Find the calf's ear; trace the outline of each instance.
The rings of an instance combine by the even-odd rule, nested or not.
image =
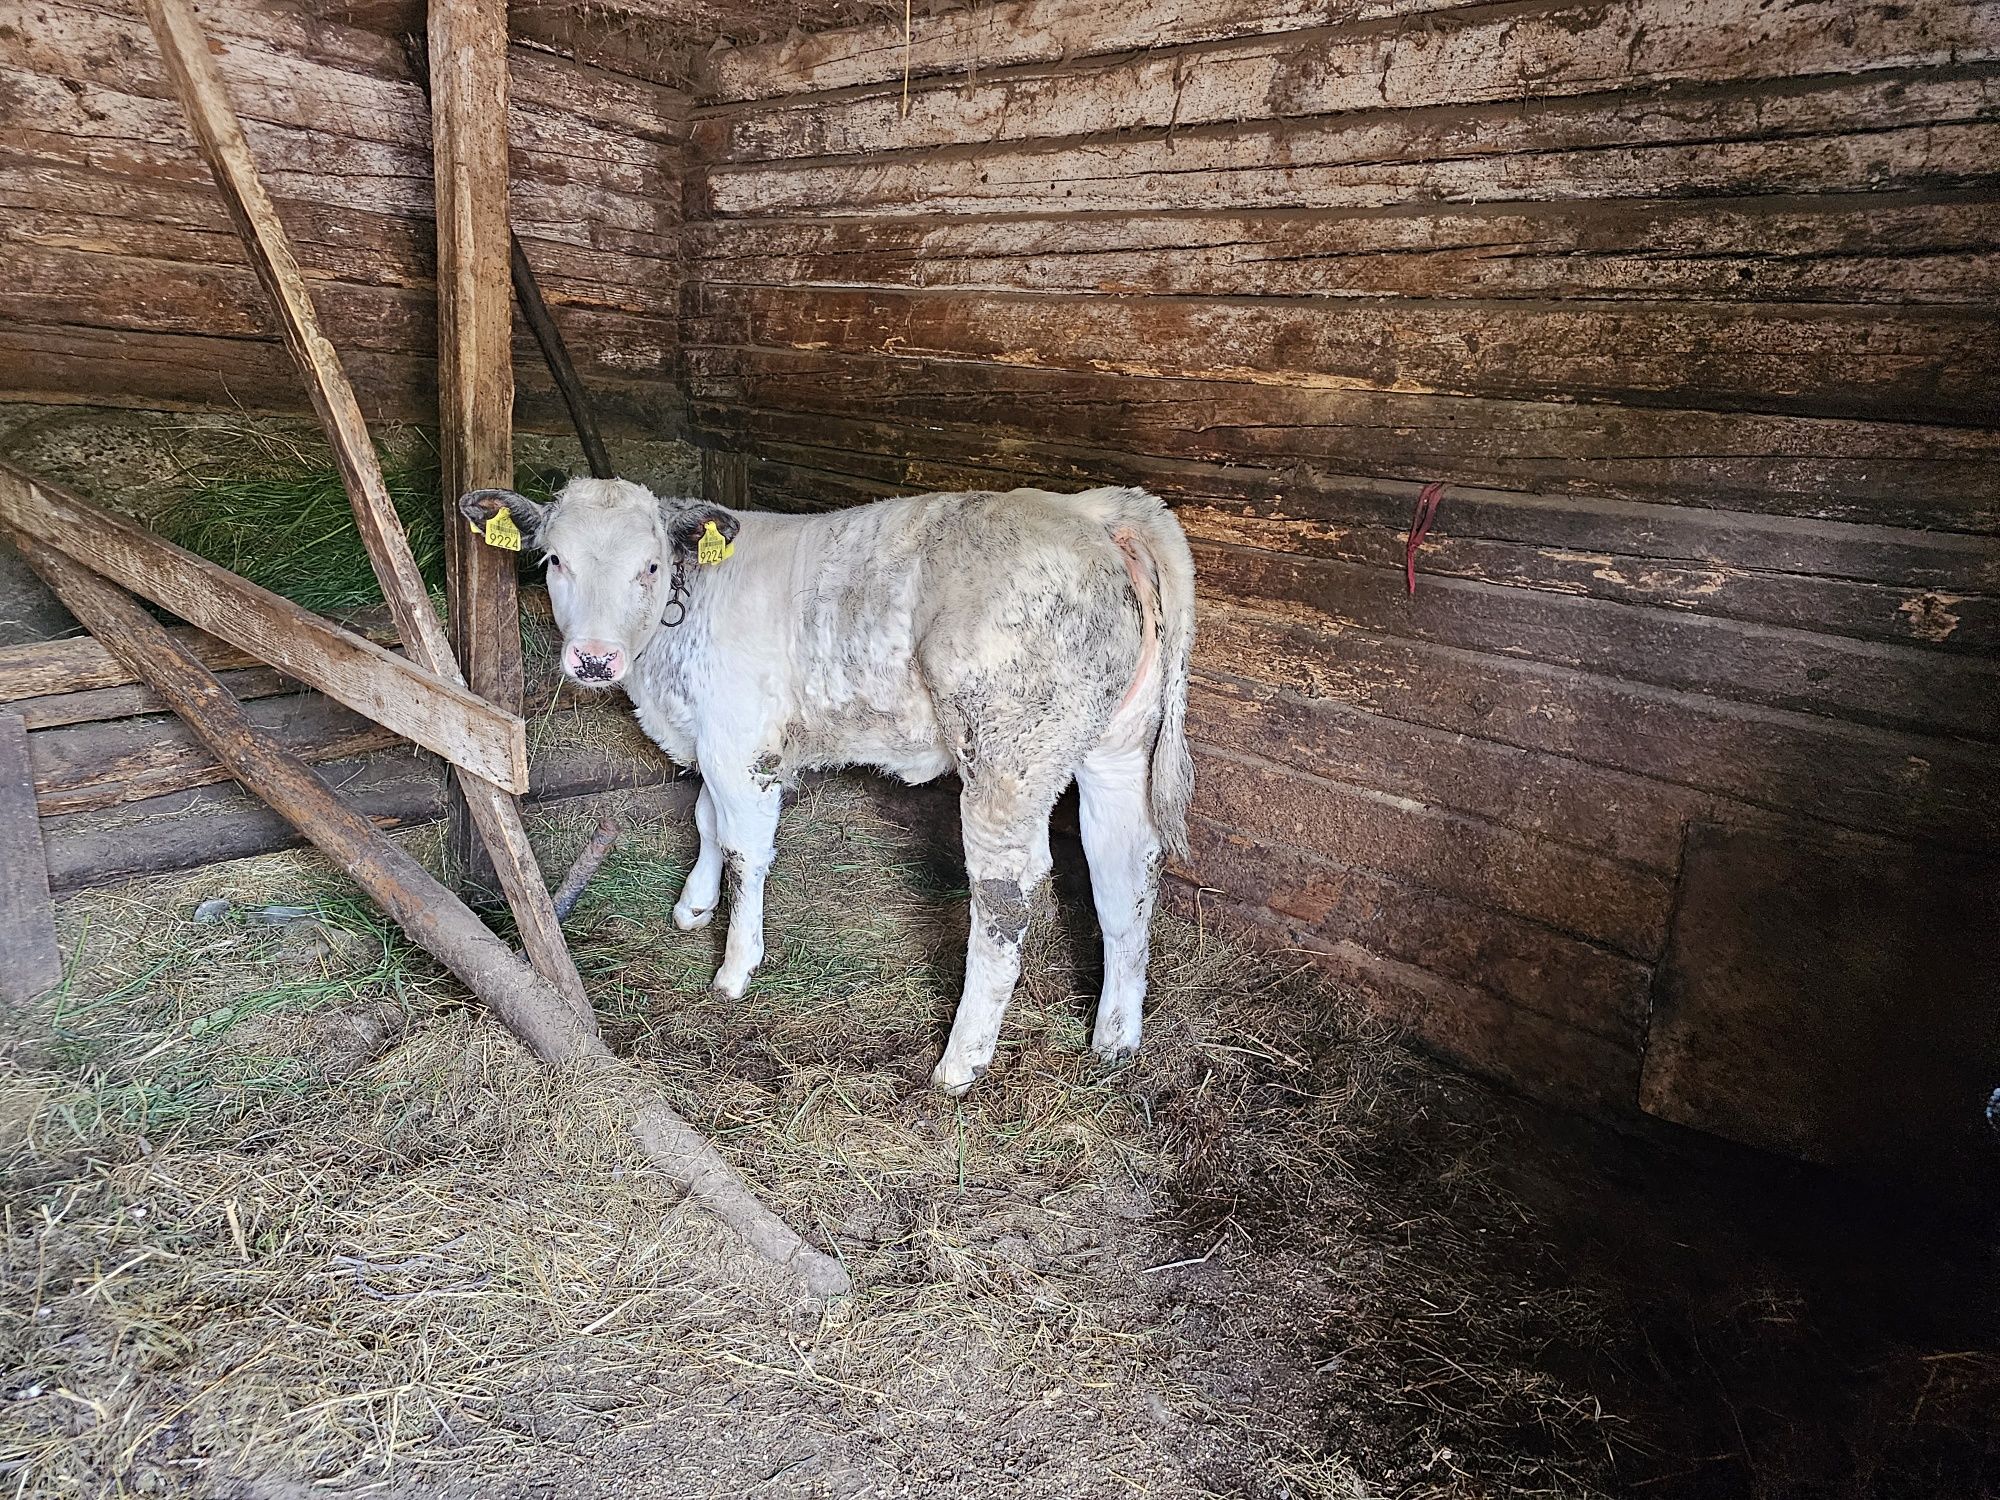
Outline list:
[[[503,510],[507,511],[524,541],[533,545],[545,519],[547,507],[511,490],[503,489],[480,489],[467,492],[458,502],[459,511],[472,525],[482,531]]]
[[[701,503],[691,503],[673,510],[668,520],[675,548],[693,553],[708,525],[714,524],[726,542],[733,542],[740,528],[740,520],[732,513],[718,506]]]

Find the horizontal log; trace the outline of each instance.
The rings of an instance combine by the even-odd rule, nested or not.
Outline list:
[[[693,346],[683,355],[696,424],[725,447],[785,442],[1003,466],[1066,446],[1079,474],[1099,475],[1126,454],[1285,471],[1313,469],[1745,512],[1977,532],[2000,531],[2000,433],[1914,423],[1606,407],[1134,377],[955,361]]]
[[[1991,750],[1951,740],[1911,735],[1609,679],[1500,655],[1463,651],[1348,629],[1335,634],[1212,600],[1202,612],[1195,657],[1201,669],[1451,733],[1473,735],[1737,800],[1779,814],[1817,819],[1842,828],[1982,850],[2000,845],[2000,786],[1990,772]]]
[[[43,819],[51,882],[59,892],[106,884],[136,876],[180,870],[297,846],[302,840],[289,824],[227,780],[89,812],[54,816]],[[436,760],[406,745],[319,765],[319,771],[347,803],[382,827],[393,828],[432,821],[442,815],[443,771]],[[571,748],[534,755],[530,806],[620,788],[655,788],[666,811],[682,816],[691,810],[696,782],[661,782],[674,774],[669,764],[644,762],[622,752]]]
[[[0,245],[0,317],[19,322],[67,324],[100,329],[271,339],[279,337],[279,324],[254,273],[243,264],[198,266],[103,252]],[[341,281],[315,280],[313,299],[330,336],[341,350],[428,354],[434,360],[438,340],[435,289],[355,285]],[[570,306],[561,313],[587,379],[670,378],[678,336],[674,320]],[[541,355],[525,326],[514,336],[515,363],[531,368]]]
[[[1683,827],[1690,817],[1720,815],[1714,796],[1566,758],[1460,733],[1443,732],[1335,700],[1292,693],[1212,670],[1202,670],[1192,682],[1188,713],[1190,737],[1206,745],[1473,818],[1670,877],[1678,867]],[[1745,821],[1733,807],[1727,815]]]
[[[0,323],[0,385],[17,401],[122,405],[155,410],[239,409],[264,412],[298,412],[309,406],[294,365],[280,343],[259,340],[59,325]],[[346,361],[367,418],[429,422],[436,413],[436,356],[357,349]],[[677,393],[657,380],[597,380],[591,386],[594,407],[607,430],[658,436],[677,432],[682,424]],[[562,434],[572,430],[570,419],[538,355],[530,362],[525,355],[517,363],[516,429]]]
[[[1299,561],[1248,548],[1196,542],[1195,557],[1203,597],[1247,604],[1333,632],[1356,628],[1476,651],[1496,651],[1621,679],[1902,730],[1993,740],[2000,737],[2000,662],[1674,611],[1448,578],[1431,578],[1407,597],[1402,570],[1332,561]]]
[[[510,792],[526,790],[527,768],[524,724],[458,684],[431,675],[410,662],[124,520],[0,463],[0,519],[175,613],[183,619],[328,694],[372,721]]]
[[[1657,957],[1665,941],[1673,885],[1669,877],[1412,801],[1288,769],[1250,756],[1196,745],[1196,812],[1258,842],[1273,842],[1514,915],[1648,962]]]
[[[1128,0],[1113,8],[1081,0],[1003,0],[987,7],[912,14],[907,31],[901,20],[793,35],[782,40],[720,49],[707,59],[700,96],[709,101],[733,101],[848,88],[909,77],[916,81],[961,72],[971,78],[998,68],[1316,26],[1329,15],[1325,0]],[[1466,0],[1347,0],[1340,10],[1358,21],[1450,8]]]
[[[86,172],[111,180],[139,177],[199,186],[204,170],[173,104],[0,66],[0,89],[17,98],[20,119],[4,137],[5,149],[46,169]],[[585,156],[542,153],[524,146],[514,158],[513,217],[525,237],[604,243],[621,252],[669,257],[679,216],[680,168],[668,157],[645,169],[598,168]],[[425,218],[433,213],[429,152],[415,146],[356,139],[307,126],[249,122],[244,129],[278,203],[309,199],[331,206]]]
[[[1339,20],[1318,28],[1185,49],[1155,46],[1111,61],[946,80],[905,91],[894,82],[878,89],[704,112],[694,137],[705,156],[722,163],[849,155],[1236,122],[1641,91],[1672,83],[1747,82],[1892,69],[1929,69],[2000,60],[2000,7],[1987,0],[1950,0],[1856,12],[1848,0],[1804,0],[1750,11],[1733,0],[1549,0],[1545,3],[1450,7],[1434,11],[1418,26],[1401,17]]]
[[[221,48],[224,69],[242,118],[296,125],[314,124],[375,139],[420,144],[428,140],[428,116],[399,36],[249,0],[223,0],[203,7],[204,30]],[[689,131],[687,96],[679,92],[517,44],[508,49],[510,129],[524,138],[603,150],[613,159],[642,160],[649,145],[684,143]],[[139,4],[115,0],[0,0],[0,62],[168,101],[176,98]],[[423,30],[422,16],[413,13],[411,31]]]
[[[1197,896],[1175,881],[1163,892],[1168,908],[1228,930],[1254,946],[1306,961],[1421,1047],[1534,1097],[1561,1101],[1564,1107],[1603,1118],[1630,1119],[1635,1114],[1639,1067],[1637,1051],[1628,1044],[1545,1017],[1481,987],[1451,981],[1367,949],[1358,942],[1321,937],[1306,924],[1287,919],[1251,903],[1203,892]]]
[[[1814,304],[1620,303],[1377,299],[1253,299],[1041,294],[696,284],[688,339],[702,344],[875,353],[1273,386],[1670,406],[1680,409],[1786,411],[1817,417],[1894,418],[1919,409],[1936,421],[1986,424],[2000,400],[2000,379],[1985,350],[2000,342],[2000,315],[1987,308],[1845,308]]]
[[[1450,488],[1419,561],[1423,571],[1452,572],[1451,547],[1492,547],[1543,560],[1546,567],[1494,565],[1492,575],[1588,594],[1592,582],[1615,596],[1701,608],[1706,600],[1730,597],[1732,569],[1777,589],[1880,585],[1901,621],[1886,628],[1889,636],[1949,645],[1961,637],[1938,613],[1968,600],[1975,610],[2000,589],[2000,541],[1982,536],[1555,494],[1520,493],[1462,486]],[[893,453],[775,441],[761,444],[753,463],[765,483],[833,507],[904,492],[1137,484],[1169,499],[1189,534],[1296,554],[1399,564],[1419,483],[1372,479],[1303,464],[1282,470],[1156,458],[1140,453],[1015,445],[998,466],[911,453],[915,437]],[[1843,610],[1831,594],[1770,622],[1838,629]],[[1688,563],[1684,596],[1673,581],[1649,582],[1642,569]],[[1566,565],[1633,570],[1631,578],[1568,576]],[[1469,565],[1464,576],[1487,576]],[[1938,628],[1917,624],[1928,615]]]
[[[57,641],[27,643],[0,647],[0,703],[15,704],[22,700],[123,686],[137,681],[133,672],[92,638],[83,636]],[[228,643],[186,627],[174,628],[171,635],[213,670],[256,666],[256,658]]]
[[[20,699],[9,705],[9,711],[17,714],[31,731],[83,724],[93,724],[167,712],[166,707],[151,690],[137,684],[81,690]],[[220,681],[240,703],[299,691],[299,684],[268,668],[255,667],[215,673]]]
[[[1712,536],[1701,535],[1702,513],[1671,527],[1697,555],[1678,559],[1642,519],[1624,534],[1581,545],[1529,544],[1510,537],[1491,539],[1481,523],[1498,507],[1451,495],[1418,557],[1422,574],[1635,604],[1802,630],[1989,656],[2000,652],[2000,594],[1974,590],[2000,585],[2000,541],[1874,528],[1845,549],[1859,567],[1922,570],[1932,576],[1922,587],[1811,574],[1796,555],[1785,568],[1745,567],[1727,551],[1735,517],[1722,513]],[[1314,504],[1311,483],[1288,486],[1290,501],[1267,510],[1225,500],[1184,499],[1174,508],[1190,537],[1282,554],[1401,569],[1404,563],[1407,525],[1369,511],[1332,515],[1341,496],[1335,489],[1324,507]],[[1574,513],[1553,497],[1547,507],[1552,525]],[[1961,542],[1982,543],[1980,550],[1949,546]],[[1841,523],[1802,522],[1801,526],[1837,526]]]
[[[38,811],[44,816],[91,811],[226,780],[231,777],[188,727],[178,721],[142,718],[47,729],[28,737]],[[293,755],[308,762],[343,759],[398,744],[399,736],[316,694],[297,694],[265,698],[244,705],[248,721]]]
[[[1202,883],[1306,925],[1329,942],[1348,942],[1454,982],[1475,986],[1536,1014],[1631,1045],[1642,1040],[1649,999],[1651,967],[1482,904],[1440,894],[1423,885],[1388,878],[1352,863],[1328,859],[1198,814],[1190,822],[1191,866]]]
[[[0,208],[8,211],[10,242],[23,248],[113,254],[202,266],[242,266],[240,241],[212,184],[166,182],[55,166],[0,154]],[[432,290],[435,247],[431,220],[291,199],[282,207],[308,276],[365,285]],[[564,240],[530,238],[525,243],[549,302],[644,313],[675,303],[680,276],[676,263],[658,255],[630,254]]]
[[[1055,147],[1029,143],[863,159],[716,166],[703,179],[707,215],[1048,212],[1367,208],[1423,203],[1728,196],[1961,188],[1990,180],[2000,133],[2000,78],[1938,72],[1881,73],[1753,87],[1674,85],[1633,95],[1375,112],[1305,121],[1197,127]]]
[[[1180,295],[1729,301],[1733,302],[1977,304],[2000,296],[2000,199],[1980,191],[1957,194],[1830,194],[1812,197],[1400,206],[1386,211],[1050,213],[1034,217],[896,216],[719,219],[686,225],[687,252],[701,282],[799,287],[810,283],[931,289]]]

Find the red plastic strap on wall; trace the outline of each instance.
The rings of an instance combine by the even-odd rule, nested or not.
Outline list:
[[[1406,543],[1406,593],[1413,596],[1415,589],[1417,551],[1429,534],[1445,489],[1441,482],[1431,482],[1421,490],[1414,510]]]

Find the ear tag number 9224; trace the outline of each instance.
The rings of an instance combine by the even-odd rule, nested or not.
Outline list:
[[[716,523],[712,519],[706,525],[697,543],[697,563],[704,565],[718,564],[733,555],[733,543],[725,539],[720,532]]]
[[[522,536],[508,509],[503,506],[486,522],[483,531],[483,540],[487,545],[511,551],[520,551],[522,546]]]

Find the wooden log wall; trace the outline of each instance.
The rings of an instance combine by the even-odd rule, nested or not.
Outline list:
[[[1352,980],[1439,1048],[1528,1090],[1630,1114],[1693,825],[1771,827],[1857,851],[1913,842],[1987,854],[2000,847],[2000,545],[2000,250],[2000,7],[1988,0],[1742,5],[1729,0],[1139,0],[1012,0],[948,16],[719,53],[695,123],[684,366],[698,441],[747,455],[752,503],[841,506],[901,489],[1139,482],[1169,498],[1194,542],[1203,590],[1192,716],[1199,776],[1192,870],[1206,906]],[[1403,536],[1420,485],[1449,485],[1413,598],[1404,593]]]
[[[304,411],[307,400],[207,169],[196,155],[137,0],[0,0],[0,389],[9,399]],[[201,12],[260,168],[301,254],[323,322],[351,372],[368,417],[436,420],[436,352],[431,119],[397,31],[422,25],[422,6],[375,7],[375,30],[324,19],[326,8],[275,0],[210,0]],[[682,409],[673,385],[679,296],[678,238],[688,111],[683,92],[519,42],[509,49],[512,219],[606,421],[661,436],[679,429]],[[538,354],[517,323],[518,422],[556,432],[569,425]]]

